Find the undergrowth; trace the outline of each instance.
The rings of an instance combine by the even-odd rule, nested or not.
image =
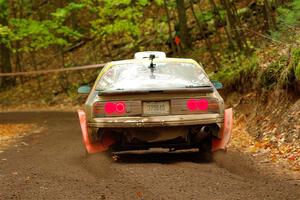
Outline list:
[[[232,90],[259,89],[269,90],[287,88],[296,88],[300,86],[293,87],[296,85],[300,85],[300,34],[299,30],[300,20],[300,0],[293,0],[286,6],[278,9],[278,13],[277,29],[273,30],[270,37],[277,43],[269,46],[262,47],[258,46],[251,56],[245,56],[244,54],[234,55],[234,52],[226,52],[221,62],[222,68],[215,73],[210,73],[211,78],[222,82],[228,90]],[[283,52],[286,48],[287,52]]]
[[[287,55],[282,55],[284,56],[278,56],[280,57],[276,60],[275,60],[268,65],[266,69],[261,69],[261,71],[259,74],[259,80],[258,78],[259,84],[260,86],[265,88],[268,89],[274,88],[274,87],[279,85],[283,86],[287,84],[289,79],[288,77],[290,72],[287,65],[289,59]]]
[[[292,67],[293,65],[295,77],[299,80],[300,80],[300,48],[299,48],[293,51],[293,62]]]
[[[247,87],[251,87],[252,77],[255,76],[256,69],[257,65],[257,58],[255,55],[251,56],[239,55],[241,56],[237,56],[233,59],[236,60],[233,62],[223,61],[223,65],[224,67],[219,70],[215,73],[211,74],[211,78],[215,80],[221,81],[225,86],[231,89],[235,89],[239,90],[247,86]]]
[[[276,57],[270,63],[265,65],[266,61],[264,56],[260,57],[257,56],[256,53],[250,56],[240,55],[235,57],[235,62],[229,62],[224,58],[222,64],[223,67],[215,73],[210,73],[211,79],[220,81],[224,84],[227,89],[231,90],[235,90],[242,91],[246,89],[258,89],[262,88],[268,90],[280,88],[287,88],[292,86],[296,81],[300,81],[300,47],[291,50],[286,54],[281,55]],[[278,49],[274,49],[276,50],[271,51],[278,51]]]

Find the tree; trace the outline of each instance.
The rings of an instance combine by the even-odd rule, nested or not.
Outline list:
[[[179,25],[179,32],[180,38],[184,49],[185,48],[190,48],[192,47],[192,43],[189,32],[187,25],[186,9],[184,0],[176,0],[177,6],[178,17]]]
[[[8,17],[1,17],[0,35],[5,35],[5,37],[1,37],[1,56],[4,69],[3,72],[11,72],[11,64],[9,59],[11,52],[16,53],[16,69],[21,70],[19,64],[20,60],[19,53],[22,52],[30,56],[31,63],[34,69],[38,70],[36,59],[36,54],[39,50],[49,48],[50,46],[54,47],[58,47],[58,49],[62,49],[80,38],[82,35],[65,24],[66,19],[71,15],[72,11],[84,8],[84,4],[76,3],[69,3],[67,6],[57,9],[53,12],[43,21],[39,15],[39,19],[35,19],[34,17],[18,18],[16,14],[8,20]],[[16,5],[17,3],[10,5],[13,10]],[[17,2],[22,5],[22,0]],[[61,84],[64,90],[63,85],[68,85],[66,84]],[[64,67],[63,63],[62,67]]]
[[[161,6],[164,2],[160,0],[153,1],[151,5],[149,0],[98,0],[96,5],[93,8],[97,15],[97,19],[91,21],[92,28],[91,30],[92,36],[96,38],[99,42],[99,44],[105,47],[107,52],[111,58],[116,59],[114,58],[124,56],[125,50],[126,48],[128,55],[128,50],[133,51],[137,51],[143,48],[142,44],[156,41],[160,40],[161,36],[165,39],[167,39],[167,27],[165,21],[156,17],[154,18],[144,16],[148,6]],[[114,56],[111,50],[112,49],[116,52]],[[149,38],[153,38],[150,41]],[[162,28],[166,29],[161,30]]]
[[[193,4],[192,0],[190,0],[190,4],[193,15],[200,30],[200,34],[202,35],[202,38],[204,38],[206,47],[210,54],[214,64],[216,68],[217,69],[218,69],[220,65],[219,64],[216,58],[212,48],[212,44],[209,38],[209,36],[206,36],[205,33],[203,25],[198,19],[195,13]]]
[[[171,25],[171,21],[169,11],[167,4],[167,0],[164,0],[164,6],[167,18],[168,27],[169,39],[169,40],[173,54],[175,54],[175,48],[173,40]]]
[[[93,36],[101,42],[103,43],[112,58],[114,57],[109,49],[111,49],[110,45],[113,45],[113,42],[116,42],[116,38],[119,38],[118,42],[122,43],[122,46],[126,46],[126,44],[131,44],[131,47],[134,47],[138,42],[141,35],[141,30],[143,15],[142,10],[143,6],[149,2],[147,1],[137,1],[133,2],[130,0],[106,0],[102,1],[99,1],[99,5],[96,7],[97,19],[91,21],[92,27],[91,31]]]
[[[274,19],[273,15],[271,5],[270,6],[269,0],[263,0],[263,6],[264,10],[263,8],[265,26],[266,30],[273,29],[276,27],[275,17]]]
[[[0,42],[0,68],[1,72],[6,73],[12,72],[12,67],[10,59],[11,57],[11,53],[10,49],[6,46],[4,38],[2,38],[5,34],[7,37],[7,34],[9,30],[7,29],[8,23],[8,15],[9,11],[8,6],[8,2],[5,0],[0,0],[0,11],[1,9],[0,18],[0,36],[2,35]],[[11,78],[6,77],[0,79],[0,87],[6,87],[14,84],[15,80]],[[1,31],[2,29],[2,33]]]
[[[217,34],[221,45],[221,36],[218,30],[219,27],[224,25],[223,24],[222,18],[219,12],[219,10],[217,6],[217,5],[214,0],[209,0],[209,3],[211,7],[214,17],[214,22],[216,34]],[[233,42],[232,39],[229,34],[227,29],[225,28],[224,30],[226,34],[226,36],[228,40],[229,46],[233,46]]]
[[[223,7],[226,11],[226,17],[228,36],[229,40],[234,40],[240,50],[246,50],[247,52],[247,46],[246,39],[243,32],[240,21],[237,15],[237,11],[234,3],[229,0],[220,0],[221,3]]]

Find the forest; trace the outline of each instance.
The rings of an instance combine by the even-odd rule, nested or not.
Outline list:
[[[242,199],[256,200],[300,199],[300,0],[0,0],[0,199],[83,199],[87,197],[91,199]],[[93,91],[86,101],[88,92],[79,95],[78,87],[90,89],[105,63],[133,58],[135,53],[142,51],[164,51],[168,57],[189,58],[201,63],[209,78],[201,93],[191,85],[186,85],[183,90],[176,91],[179,96],[172,99],[162,89],[154,93],[121,93],[122,88],[127,79],[116,89],[120,93],[101,95],[99,91]],[[134,146],[140,134],[147,137],[178,132],[185,129],[185,135],[157,143],[164,145],[176,141],[189,143],[196,134],[205,133],[207,137],[199,137],[208,147],[220,143],[212,132],[218,130],[228,143],[224,151],[212,152],[213,148],[209,149],[209,160],[199,150],[188,152],[172,148],[145,153],[113,154],[111,150],[90,156],[84,146],[95,145],[88,139],[105,140],[107,135],[127,135]],[[145,105],[160,102],[170,110],[166,114],[144,115]],[[217,116],[217,121],[202,121],[204,116]],[[129,123],[141,132],[129,131],[124,127]],[[127,142],[122,136],[115,140],[121,145]],[[179,112],[174,114],[170,104],[173,99],[177,102],[173,108]],[[152,58],[150,66],[152,79],[155,65]],[[177,125],[168,125],[170,115]],[[194,112],[203,102],[205,109]],[[128,115],[127,108],[139,110]],[[214,87],[213,82],[224,84],[220,88]],[[105,119],[108,124],[115,124],[113,128],[104,126]],[[150,99],[150,95],[156,96],[160,100]],[[130,99],[130,105],[126,107],[126,98]],[[153,126],[156,117],[160,124]],[[195,121],[189,120],[196,116],[200,116]],[[111,106],[106,113],[105,105]],[[189,109],[189,101],[194,109]],[[189,125],[179,126],[190,121]],[[95,127],[99,123],[104,127]],[[159,131],[161,127],[169,129]],[[149,127],[141,127],[148,123]]]
[[[60,1],[38,0],[1,0],[0,31],[0,53],[1,61],[0,68],[2,73],[34,71],[44,69],[66,68],[81,65],[101,63],[111,60],[130,58],[134,52],[146,50],[159,50],[167,52],[168,56],[181,57],[191,57],[203,63],[207,70],[215,73],[211,75],[230,83],[234,83],[238,79],[247,79],[247,77],[242,77],[241,72],[251,76],[251,71],[258,61],[257,52],[266,47],[277,45],[286,47],[295,58],[294,65],[299,58],[299,43],[294,32],[298,31],[300,14],[300,0],[276,0],[187,0],[104,0]],[[265,86],[276,85],[278,81],[285,86],[300,76],[300,66],[294,66],[290,64],[285,71],[280,66],[275,77],[263,76],[261,81]],[[9,76],[1,77],[0,86],[2,90],[29,82],[38,86],[37,88],[45,87],[45,79],[49,79],[52,75],[42,77],[38,76],[19,77]],[[67,73],[57,74],[57,92],[70,93],[74,85],[83,84],[71,79]],[[79,76],[83,82],[89,82],[94,79],[81,72],[70,76]],[[271,68],[263,72],[269,74],[273,69]],[[287,76],[279,78],[283,72]]]

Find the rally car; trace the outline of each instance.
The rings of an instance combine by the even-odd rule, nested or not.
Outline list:
[[[175,58],[167,58],[164,52],[149,51],[151,52],[139,52],[135,54],[134,59],[108,62],[101,71],[92,88],[88,86],[82,86],[78,89],[78,93],[89,94],[85,103],[84,109],[78,111],[83,139],[87,152],[92,153],[104,151],[109,149],[115,152],[133,150],[145,150],[158,147],[173,150],[196,148],[204,152],[211,152],[220,149],[225,149],[230,139],[232,127],[232,108],[225,109],[223,100],[217,90],[221,88],[222,84],[216,81],[210,81],[201,64],[191,59]]]

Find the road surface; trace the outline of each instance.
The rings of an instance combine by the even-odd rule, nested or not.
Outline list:
[[[103,154],[98,154],[86,157],[82,143],[80,129],[76,113],[60,112],[17,112],[13,113],[0,113],[0,123],[38,123],[43,129],[42,133],[29,135],[23,140],[23,144],[10,148],[0,154],[0,200],[13,199],[122,199],[147,199],[180,199],[230,200],[237,199],[249,200],[264,199],[274,199],[278,200],[289,199],[300,200],[300,183],[285,176],[275,175],[269,168],[263,169],[259,168],[252,159],[245,155],[229,150],[226,156],[216,156],[213,162],[207,161],[197,154],[188,152],[174,153],[153,152],[147,153],[122,154],[117,162],[107,155]]]

